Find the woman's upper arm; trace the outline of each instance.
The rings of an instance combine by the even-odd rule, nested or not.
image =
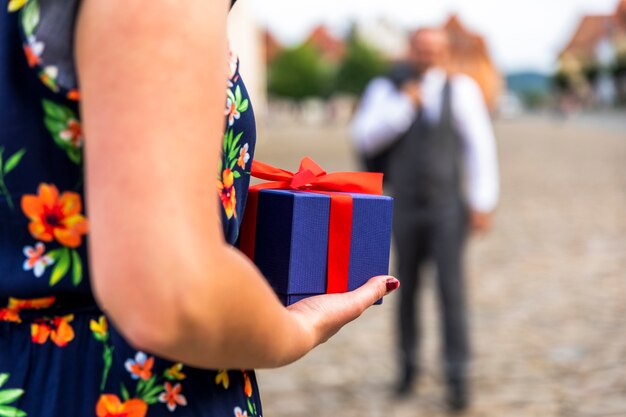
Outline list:
[[[131,307],[135,312],[148,311],[155,315],[154,302],[168,297],[177,298],[172,280],[206,266],[207,257],[223,248],[215,187],[218,156],[222,137],[226,81],[226,32],[227,0],[214,1],[192,0],[187,1],[145,0],[131,2],[84,0],[81,8],[76,36],[77,63],[81,90],[81,111],[86,140],[86,169],[87,207],[90,220],[90,247],[92,280],[96,295],[115,319]]]

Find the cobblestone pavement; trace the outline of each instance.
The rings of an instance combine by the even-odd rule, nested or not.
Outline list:
[[[494,231],[488,236],[473,238],[468,251],[468,278],[474,353],[472,372],[473,406],[466,415],[473,417],[575,417],[626,416],[626,122],[619,130],[614,119],[608,128],[599,119],[567,122],[537,117],[496,122],[502,177],[502,196]],[[432,282],[425,287],[423,318],[425,343],[422,356],[424,371],[411,399],[394,401],[388,391],[395,377],[394,318],[396,295],[388,297],[383,306],[371,308],[362,318],[346,327],[341,333],[297,363],[285,368],[259,372],[265,417],[305,416],[414,417],[446,416],[438,350],[438,317]],[[258,158],[295,170],[300,155],[311,155],[329,170],[346,170],[355,166],[344,127],[261,129]]]

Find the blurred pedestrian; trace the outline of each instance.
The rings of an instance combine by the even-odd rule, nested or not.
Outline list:
[[[403,76],[394,78],[394,74],[373,80],[367,88],[352,125],[352,134],[356,145],[367,161],[382,156],[382,167],[390,176],[390,185],[395,199],[394,226],[399,278],[402,284],[398,314],[400,362],[400,373],[395,391],[399,395],[408,395],[419,372],[417,353],[420,342],[419,317],[419,296],[421,281],[421,270],[427,260],[432,260],[437,267],[437,286],[442,318],[442,353],[448,390],[448,405],[455,410],[465,409],[469,402],[467,375],[469,356],[468,325],[464,286],[463,259],[464,245],[468,230],[481,233],[491,227],[491,214],[498,200],[498,174],[494,136],[487,108],[478,85],[468,76],[448,73],[445,68],[449,57],[449,46],[445,32],[435,29],[424,29],[416,32],[410,39],[410,52]],[[407,63],[413,70],[406,71]]]

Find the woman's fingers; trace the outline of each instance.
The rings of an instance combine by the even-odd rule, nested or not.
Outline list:
[[[400,282],[395,277],[389,276],[378,276],[370,279],[367,283],[348,294],[358,297],[361,302],[363,311],[375,303],[375,302],[399,288]]]
[[[314,345],[322,344],[331,337],[345,325],[359,317],[363,312],[377,301],[398,288],[400,283],[396,278],[389,276],[378,276],[371,279],[361,287],[348,293],[323,295],[307,298],[288,307],[289,311],[298,317],[300,322],[305,328],[305,332],[312,333],[315,340]]]

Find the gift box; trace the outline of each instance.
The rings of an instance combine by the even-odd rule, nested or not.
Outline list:
[[[315,181],[309,172],[299,187],[293,186],[293,181],[276,182],[251,188],[250,199],[242,227],[242,249],[256,264],[284,304],[289,305],[309,296],[349,291],[357,288],[374,276],[388,274],[391,235],[392,198],[380,195],[328,190],[333,189],[371,191],[367,188],[350,185],[340,181],[342,185],[336,185],[336,175],[327,182],[327,173],[311,170],[320,181]],[[338,176],[345,179],[347,174],[357,174],[358,178],[375,179],[376,185],[378,177],[362,176],[363,173],[343,173]]]

